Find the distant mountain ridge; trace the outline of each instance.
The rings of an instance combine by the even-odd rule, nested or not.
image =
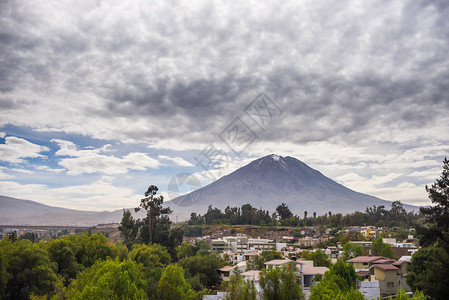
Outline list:
[[[69,226],[93,226],[104,223],[115,223],[120,222],[123,214],[123,210],[118,210],[110,212],[106,211],[100,212],[75,210],[45,205],[34,201],[19,199],[0,195],[0,225],[32,225]]]
[[[178,203],[178,207],[171,205],[175,210],[174,214],[185,215],[191,212],[204,213],[209,205],[223,209],[228,206],[235,207],[248,203],[257,208],[261,207],[272,212],[283,202],[295,213],[299,215],[308,210],[309,215],[315,212],[319,215],[332,211],[332,213],[348,213],[356,211],[364,211],[368,207],[384,205],[386,208],[390,208],[392,202],[351,190],[336,182],[297,159],[289,156],[285,157],[273,154],[255,160],[243,167],[192,193],[173,199],[172,204]],[[404,204],[404,209],[417,211],[418,207]],[[195,204],[190,206],[192,200],[194,198]]]

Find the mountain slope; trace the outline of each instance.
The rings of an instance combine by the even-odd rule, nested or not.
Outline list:
[[[209,205],[223,209],[227,206],[239,206],[248,203],[257,208],[261,207],[273,212],[280,203],[285,202],[291,210],[297,214],[308,211],[310,215],[313,211],[320,215],[330,211],[335,212],[347,213],[357,211],[365,211],[366,207],[383,205],[390,209],[391,202],[351,190],[325,176],[318,171],[309,167],[304,163],[292,157],[283,157],[272,154],[256,160],[224,177],[194,192],[174,199],[172,203],[178,203],[178,207],[173,205],[176,214],[181,215],[194,211],[204,213]],[[403,205],[408,210],[418,210],[418,208],[410,205]],[[191,198],[195,199],[195,205],[191,206]]]
[[[106,211],[101,212],[89,211],[84,211],[55,207],[28,200],[23,200],[4,196],[0,196],[0,225],[48,225],[61,226],[65,225],[70,226],[91,226],[104,223],[115,223],[120,222],[123,214],[123,210],[118,210],[110,212]]]

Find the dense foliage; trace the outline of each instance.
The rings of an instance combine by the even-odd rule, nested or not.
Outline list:
[[[434,206],[421,208],[421,212],[424,214],[425,218],[424,226],[417,226],[417,230],[422,236],[420,242],[423,247],[412,256],[412,260],[408,270],[407,283],[414,289],[418,289],[424,292],[424,294],[434,299],[445,299],[449,293],[449,161],[446,157],[443,162],[443,170],[441,176],[430,188],[426,186],[428,195]]]
[[[260,284],[262,291],[262,298],[265,300],[271,300],[275,299],[280,300],[296,300],[305,299],[297,274],[297,270],[295,264],[281,267],[274,267],[263,269],[260,273]]]
[[[365,299],[363,295],[360,291],[356,290],[356,281],[358,277],[353,266],[349,264],[345,264],[341,259],[336,264],[332,265],[328,271],[324,275],[321,281],[316,286],[312,288],[312,292],[310,298],[311,300],[326,299],[330,300],[337,299],[351,299],[358,300]]]
[[[279,225],[284,226],[329,226],[333,227],[354,226],[362,226],[368,224],[373,226],[410,228],[419,218],[420,214],[413,212],[407,212],[400,201],[394,201],[390,210],[386,209],[385,206],[375,206],[367,208],[365,212],[356,212],[345,215],[338,213],[333,215],[331,211],[322,216],[318,216],[313,211],[313,217],[307,217],[308,214],[306,210],[303,218],[293,214],[285,203],[280,204],[271,216],[269,211],[255,208],[248,204],[242,205],[242,207],[226,207],[224,212],[217,208],[210,206],[204,216],[193,212],[188,221],[188,225],[199,225],[204,224],[208,225],[215,224],[244,225],[275,226]]]
[[[316,251],[312,252],[308,251],[304,251],[301,255],[301,258],[305,260],[312,260],[314,264],[315,267],[322,266],[326,267],[330,267],[331,263],[331,261],[329,257],[324,253],[320,250],[318,248]]]

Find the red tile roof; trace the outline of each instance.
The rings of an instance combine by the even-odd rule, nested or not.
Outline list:
[[[395,262],[395,260],[393,259],[378,259],[380,260],[376,260],[371,263],[375,264],[383,264]]]
[[[387,258],[380,256],[360,256],[347,260],[347,262],[362,262],[360,263],[367,262],[372,262],[381,259],[387,259]]]
[[[374,266],[374,267],[384,270],[399,270],[398,268],[390,264],[377,264],[375,265]]]

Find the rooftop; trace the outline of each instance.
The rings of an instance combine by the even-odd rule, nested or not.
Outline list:
[[[241,273],[241,275],[244,279],[248,279],[252,280],[259,281],[260,278],[259,273],[260,275],[260,271],[255,270],[251,270],[249,271],[248,271]]]
[[[373,266],[376,268],[378,268],[384,270],[399,270],[398,268],[390,264],[377,264]]]
[[[254,252],[244,253],[243,256],[258,256],[261,254],[259,252],[255,251]]]
[[[372,262],[375,264],[386,264],[391,263],[396,261],[393,259],[379,259]]]
[[[314,275],[319,274],[324,275],[325,272],[329,270],[327,267],[319,267],[303,266],[303,268],[302,273],[305,275]]]
[[[279,260],[273,260],[266,262],[265,261],[265,265],[270,265],[279,266],[284,265],[290,263],[296,263],[295,261],[291,260],[283,260],[277,259]]]
[[[233,270],[235,266],[225,266],[225,267],[218,269],[221,271],[229,271]]]
[[[347,262],[352,262],[350,263],[357,262],[362,262],[360,263],[368,262],[372,262],[381,259],[388,259],[388,258],[380,256],[360,256],[347,260]]]

